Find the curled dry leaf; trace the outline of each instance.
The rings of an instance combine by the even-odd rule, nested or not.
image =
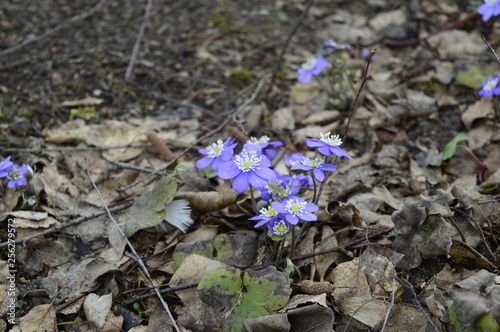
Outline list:
[[[205,212],[216,211],[223,209],[234,204],[238,199],[240,195],[228,186],[225,185],[217,187],[216,191],[206,192],[182,192],[175,195],[176,199],[184,199],[189,201],[190,207],[197,210]]]

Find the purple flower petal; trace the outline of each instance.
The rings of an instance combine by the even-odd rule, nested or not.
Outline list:
[[[235,191],[239,193],[243,193],[244,192],[248,189],[249,185],[248,176],[248,172],[241,172],[239,175],[234,178],[232,182],[232,186]]]
[[[228,161],[221,164],[218,169],[218,176],[223,179],[230,179],[235,178],[239,173],[240,175],[241,171],[237,166],[234,161]]]
[[[214,159],[213,158],[205,157],[204,158],[197,160],[195,164],[196,168],[201,169],[203,169],[209,166],[213,163]]]

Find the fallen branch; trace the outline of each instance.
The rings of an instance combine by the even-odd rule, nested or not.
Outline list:
[[[106,214],[108,211],[101,211],[95,213],[88,216],[80,217],[60,225],[32,235],[22,238],[15,240],[15,244],[20,244],[21,242],[24,247],[27,242],[35,238],[55,233],[63,229],[80,224],[82,222],[99,217]],[[129,207],[133,204],[133,200],[128,202],[108,209],[112,212],[115,212],[123,210]],[[0,249],[8,246],[9,242],[0,243]]]
[[[128,246],[132,253],[134,258],[140,266],[149,283],[153,286],[155,292],[158,297],[160,302],[167,313],[171,321],[173,326],[177,332],[181,332],[180,331],[174,319],[168,306],[163,299],[156,284],[152,279],[144,263],[127,237],[114,218],[110,210],[106,204],[100,192],[92,178],[89,169],[88,165],[88,161],[89,160],[85,159],[86,165],[85,172],[97,193],[110,219],[113,223],[122,237],[124,238]]]
[[[76,22],[84,19],[92,15],[103,7],[107,0],[100,0],[95,6],[86,12],[80,14],[72,17],[66,21],[59,25],[47,31],[41,35],[37,36],[33,38],[26,39],[22,42],[18,44],[4,50],[0,52],[0,57],[14,52],[32,43],[37,42],[46,38],[54,34],[69,25]]]

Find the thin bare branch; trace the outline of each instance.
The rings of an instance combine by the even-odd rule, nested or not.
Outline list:
[[[144,33],[151,10],[153,4],[153,0],[148,0],[146,7],[144,16],[143,21],[140,27],[132,53],[129,64],[126,71],[125,76],[125,80],[129,82],[129,79],[136,61],[139,49]]]
[[[171,321],[173,326],[177,332],[181,332],[180,331],[174,319],[168,306],[163,299],[157,285],[152,279],[144,263],[127,237],[114,218],[113,215],[107,206],[100,192],[92,178],[89,169],[88,165],[88,161],[89,160],[85,159],[86,165],[85,172],[97,193],[110,219],[113,223],[122,237],[124,238],[135,259],[140,266],[144,274],[147,278],[150,284],[153,286],[154,290],[158,297],[160,302],[167,313]]]
[[[99,217],[106,214],[106,211],[100,211],[87,216],[80,217],[60,225],[32,235],[22,238],[14,240],[17,245],[21,243],[24,245],[29,241],[35,238],[55,233],[61,230],[69,227],[74,226],[85,221]],[[123,210],[131,206],[133,202],[132,201],[113,207],[109,209],[111,212],[115,212]],[[3,242],[5,243],[0,243],[0,249],[4,248],[8,246],[8,242]]]
[[[0,57],[14,52],[26,46],[44,39],[56,33],[71,24],[84,19],[92,15],[103,7],[107,0],[100,0],[96,5],[86,12],[80,14],[72,17],[61,24],[51,29],[40,35],[33,38],[26,39],[22,42],[18,44],[4,50],[0,51]]]

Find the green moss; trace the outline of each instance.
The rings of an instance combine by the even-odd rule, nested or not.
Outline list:
[[[41,112],[40,109],[36,108],[32,109],[21,109],[19,113],[19,116],[30,119],[36,116],[36,114]]]
[[[97,117],[96,111],[95,107],[91,106],[83,106],[85,107],[74,108],[70,110],[70,120],[73,120],[76,116],[80,116],[85,118],[88,119],[92,119]]]
[[[243,88],[251,84],[255,79],[253,72],[249,70],[240,68],[233,68],[230,72],[229,77],[226,78],[221,80],[223,83],[239,88]]]

